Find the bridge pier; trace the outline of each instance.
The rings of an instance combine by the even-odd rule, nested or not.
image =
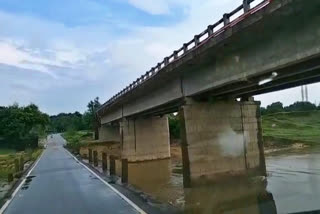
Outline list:
[[[170,158],[169,128],[167,115],[162,117],[151,117],[145,118],[127,119],[123,119],[121,123],[121,131],[122,139],[121,143],[122,147],[122,159],[126,159],[130,162],[135,162],[153,160]]]
[[[99,129],[99,141],[109,141],[120,142],[120,135],[119,126],[108,124],[102,124],[100,128]]]
[[[191,99],[187,99],[186,104],[180,108],[181,125],[183,166],[184,186],[189,187],[195,184],[221,180],[231,175],[245,175],[253,172],[261,175],[265,175],[265,164],[262,137],[262,133],[260,113],[260,103],[255,101],[251,98],[247,101],[221,101],[213,103],[207,102],[198,102]]]

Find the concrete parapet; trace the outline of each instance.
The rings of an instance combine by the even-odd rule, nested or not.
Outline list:
[[[213,180],[218,180],[224,176],[246,174],[251,171],[258,171],[262,174],[265,174],[265,167],[261,132],[260,103],[252,101],[220,101],[215,103],[203,102],[197,102],[187,98],[187,103],[181,108],[180,113],[181,119],[182,147],[184,182],[185,187],[191,186],[194,183]]]
[[[169,131],[168,118],[165,116],[161,117],[153,117],[145,118],[129,119],[125,119],[121,122],[122,138],[122,158],[126,159],[130,162],[134,162],[150,160],[164,159],[170,157]]]

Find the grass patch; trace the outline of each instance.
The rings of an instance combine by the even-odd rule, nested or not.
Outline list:
[[[93,139],[93,133],[90,131],[69,131],[62,134],[62,136],[66,139],[67,143],[66,147],[70,149],[73,152],[77,154],[78,154],[81,146],[87,144],[88,141],[92,141]]]
[[[43,150],[41,149],[36,149],[34,150],[27,150],[23,152],[18,152],[0,156],[0,179],[3,180],[7,179],[9,173],[16,173],[15,166],[15,159],[20,159],[18,158],[23,157],[23,164],[29,161],[35,161],[41,154]]]
[[[320,144],[320,111],[311,111],[307,112],[286,112],[273,114],[269,115],[265,115],[262,117],[262,121],[263,135],[266,142],[276,142],[281,145],[285,146],[289,144],[292,144],[297,142],[311,145]]]

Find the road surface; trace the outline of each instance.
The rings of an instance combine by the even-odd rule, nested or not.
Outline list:
[[[99,214],[101,213],[108,214],[126,213],[124,214],[139,213],[136,209],[123,199],[109,187],[101,181],[73,158],[63,147],[64,139],[59,135],[53,135],[52,139],[49,137],[47,148],[38,163],[32,171],[29,177],[14,197],[4,213],[7,214],[50,214]]]

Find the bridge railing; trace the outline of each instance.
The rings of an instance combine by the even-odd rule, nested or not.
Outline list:
[[[163,69],[171,63],[183,57],[190,52],[202,45],[211,38],[215,37],[225,31],[226,28],[230,27],[243,20],[246,16],[254,13],[261,9],[271,2],[273,0],[243,0],[243,4],[238,7],[229,13],[224,14],[222,18],[219,21],[212,25],[209,25],[206,30],[205,30],[199,34],[195,35],[193,39],[183,45],[180,49],[176,50],[169,56],[165,57],[163,61],[159,62],[156,66],[153,67],[143,75],[137,79],[118,93],[112,97],[99,108],[98,112],[102,109],[109,105],[113,103],[120,97],[124,95],[133,90],[142,84],[156,75]],[[258,2],[255,7],[251,7],[251,4]]]

